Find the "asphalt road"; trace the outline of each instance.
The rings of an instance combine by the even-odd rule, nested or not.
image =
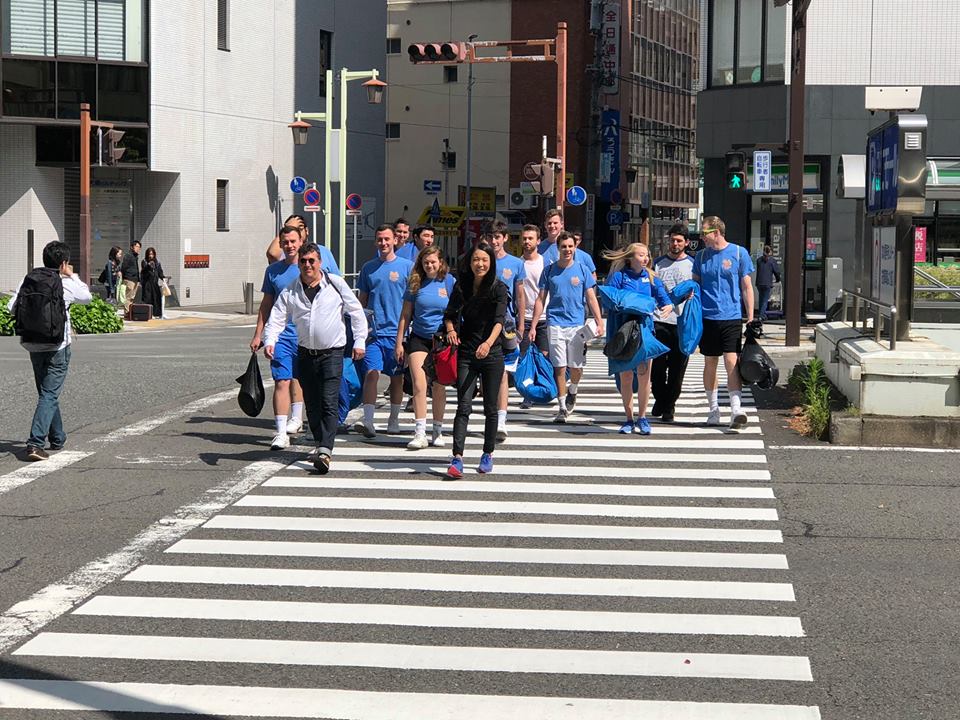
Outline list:
[[[643,611],[797,616],[806,637],[720,637],[715,635],[541,630],[446,629],[349,623],[313,625],[290,619],[267,624],[226,620],[180,620],[174,627],[182,636],[467,646],[703,653],[744,653],[809,657],[813,682],[708,678],[634,677],[623,674],[490,673],[296,665],[28,657],[7,654],[0,658],[0,677],[86,679],[115,678],[130,682],[290,687],[326,687],[400,693],[423,692],[737,703],[759,702],[819,707],[822,717],[834,720],[914,720],[955,717],[960,704],[955,656],[960,595],[956,588],[958,547],[955,514],[959,499],[958,455],[839,449],[799,438],[784,427],[788,400],[780,393],[756,394],[771,481],[737,480],[736,487],[772,487],[784,543],[770,548],[717,541],[701,551],[784,553],[790,570],[538,565],[497,562],[446,562],[444,572],[501,576],[529,574],[568,577],[790,582],[797,598],[786,610],[761,601],[648,598],[639,603]],[[250,328],[227,327],[79,339],[63,400],[69,452],[92,454],[0,495],[0,612],[124,545],[154,523],[271,460],[292,461],[299,453],[270,453],[270,413],[256,420],[243,417],[232,398],[208,405],[202,400],[236,387],[233,380],[245,366]],[[272,587],[247,585],[215,587],[217,598],[335,603],[460,604],[472,607],[636,612],[638,603],[627,598],[473,592],[428,593],[417,589]],[[310,569],[354,571],[435,572],[438,564],[424,559],[263,557],[158,553],[151,548],[134,564]],[[0,436],[8,453],[0,458],[0,483],[26,466],[9,452],[22,441],[34,402],[29,362],[12,340],[0,339]],[[568,477],[494,475],[493,481],[648,483],[592,474],[604,463],[576,458],[576,451],[602,451],[572,427],[555,431],[571,443],[554,451],[556,460],[537,459],[538,448],[516,435],[504,446],[522,454],[500,464],[564,464]],[[391,535],[362,539],[355,534],[203,529],[189,536],[203,540],[288,540],[355,543],[369,541],[443,546],[466,543],[461,539]],[[170,635],[171,623],[162,619],[61,616],[45,629],[58,632]],[[200,584],[145,582],[109,584],[100,595],[203,598],[213,592]],[[376,520],[385,514],[371,510],[231,509],[232,515]],[[359,483],[377,477],[410,478],[405,472],[384,474],[386,458],[373,455],[380,445],[349,444],[362,454],[338,459],[367,464],[335,477]],[[687,551],[691,543],[582,540],[555,540],[550,548]],[[378,492],[342,488],[324,492],[329,497],[449,499],[447,490]],[[719,521],[603,519],[610,526],[723,527]],[[630,503],[688,505],[708,508],[769,507],[769,502],[634,500]],[[724,460],[698,465],[707,479],[667,480],[672,485],[725,485],[709,479],[713,470],[758,468]],[[471,543],[505,550],[546,547],[543,541],[505,536]],[[524,522],[531,516],[477,512],[459,515],[466,521]],[[0,718],[63,717],[53,712],[4,710],[0,696]],[[255,495],[311,496],[312,489],[255,488]],[[405,519],[450,520],[444,513],[389,514]],[[129,713],[69,713],[70,717],[132,717]],[[657,466],[640,453],[623,468]],[[129,433],[159,417],[171,418],[148,431]],[[546,494],[534,500],[569,501],[570,497]],[[614,501],[593,495],[575,501],[597,503]],[[489,495],[469,493],[461,497],[483,500]],[[697,453],[697,436],[690,437],[689,449]],[[557,522],[587,522],[562,516]],[[769,527],[745,521],[737,526]]]

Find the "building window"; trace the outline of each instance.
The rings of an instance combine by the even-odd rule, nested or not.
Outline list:
[[[332,33],[327,31],[320,31],[319,36],[319,97],[326,97],[328,91],[326,79],[328,70],[332,69]]]
[[[386,54],[390,55],[393,54],[401,54],[401,38],[386,38]]]
[[[56,114],[56,62],[43,60],[7,59],[2,61],[2,115],[15,117],[55,118]]]
[[[784,78],[787,8],[775,6],[774,0],[713,0],[710,21],[711,67],[710,78],[712,87],[769,82],[782,82]]]
[[[400,139],[400,123],[387,123],[385,136],[387,140],[394,139]]]
[[[445,83],[456,83],[458,80],[458,68],[455,64],[451,66],[443,66],[443,79]]]
[[[229,180],[217,179],[216,184],[216,229],[218,232],[225,231],[229,231],[229,217],[228,213],[229,207],[228,186]]]
[[[217,21],[218,43],[218,50],[226,51],[230,51],[229,40],[230,18],[230,0],[217,0]]]

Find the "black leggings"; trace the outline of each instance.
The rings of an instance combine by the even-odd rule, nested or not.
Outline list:
[[[483,453],[492,453],[495,447],[498,422],[498,398],[504,371],[504,359],[502,353],[491,354],[482,360],[461,351],[458,354],[458,368],[457,383],[458,405],[454,422],[453,443],[453,455],[463,456],[469,417],[471,412],[475,386],[478,376],[482,382],[483,402],[485,419]]]

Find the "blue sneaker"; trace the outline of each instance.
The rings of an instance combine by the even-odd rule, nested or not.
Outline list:
[[[638,434],[645,435],[650,435],[652,431],[650,423],[646,417],[643,417],[637,420],[634,428],[634,432]]]
[[[482,453],[480,461],[478,468],[478,472],[482,474],[488,473],[492,472],[493,468],[493,459],[491,454],[487,453]]]
[[[634,425],[633,421],[628,419],[621,426],[618,431],[621,434],[629,434],[633,432]]]
[[[463,472],[463,459],[455,456],[451,461],[447,471],[447,476],[456,479],[462,478]]]

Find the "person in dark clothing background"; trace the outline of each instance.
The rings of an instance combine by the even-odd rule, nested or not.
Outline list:
[[[763,251],[763,255],[757,260],[756,283],[759,293],[759,320],[767,320],[767,308],[771,295],[774,282],[780,282],[780,268],[773,255],[772,246],[766,245]]]
[[[115,300],[117,297],[117,287],[121,281],[121,270],[120,270],[123,254],[122,248],[114,245],[109,252],[107,261],[102,274],[103,280],[102,284],[107,288],[107,300]]]
[[[142,302],[153,306],[153,318],[162,318],[162,294],[159,281],[165,277],[161,265],[158,260],[155,248],[151,247],[146,250],[145,258],[142,263],[140,277],[142,288]]]
[[[133,241],[130,245],[130,252],[123,255],[121,266],[122,283],[125,287],[126,294],[124,302],[124,310],[128,311],[131,305],[134,301],[141,277],[140,272],[139,253],[141,246],[140,241]]]
[[[498,423],[498,403],[499,391],[504,372],[504,359],[501,336],[508,299],[508,289],[497,277],[495,252],[489,244],[481,243],[462,261],[458,278],[444,316],[444,324],[447,342],[458,347],[457,389],[458,405],[454,422],[453,455],[447,474],[452,478],[462,478],[465,440],[477,379],[481,379],[485,420],[483,450],[478,468],[479,473],[490,473],[493,468],[492,454],[495,448]]]

